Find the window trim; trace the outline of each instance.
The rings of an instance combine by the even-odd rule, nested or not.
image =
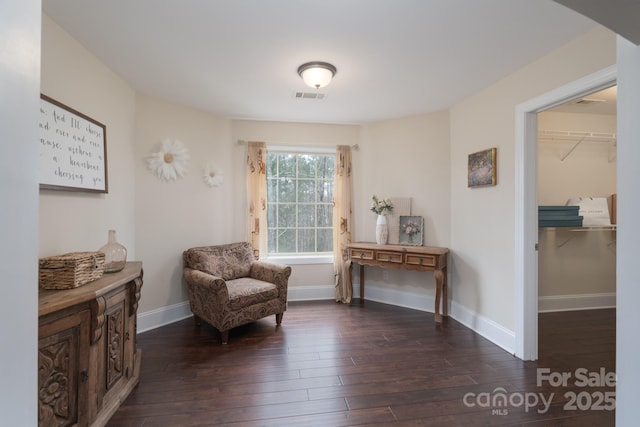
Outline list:
[[[265,261],[270,262],[295,265],[328,264],[333,264],[334,260],[333,254],[326,253],[322,253],[318,255],[302,254],[298,255],[294,254],[278,255],[280,254],[268,254]]]

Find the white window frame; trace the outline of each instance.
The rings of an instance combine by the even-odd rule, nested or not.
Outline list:
[[[293,254],[282,255],[277,253],[273,254],[268,253],[266,259],[268,261],[294,265],[333,264],[333,253],[324,252],[316,254],[303,253],[299,255]],[[306,154],[312,154],[337,155],[335,147],[320,147],[316,146],[312,147],[300,146],[276,145],[267,145],[267,153]]]

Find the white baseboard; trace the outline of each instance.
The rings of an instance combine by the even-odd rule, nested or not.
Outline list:
[[[515,351],[515,332],[506,328],[490,319],[478,314],[455,302],[451,302],[450,316],[454,319],[513,355]]]
[[[138,314],[137,319],[137,332],[139,333],[151,330],[186,318],[192,316],[188,300],[179,303],[164,307]]]
[[[515,346],[514,332],[509,330],[494,322],[454,302],[450,302],[449,316],[509,352],[513,353]],[[377,302],[433,313],[435,302],[434,296],[401,291],[373,285],[368,285],[366,291],[365,299]],[[186,318],[192,315],[188,301],[179,303],[138,314],[138,333],[145,332]],[[288,292],[288,301],[335,300],[334,286],[300,286],[290,288]],[[359,297],[359,284],[354,284],[354,297]]]
[[[597,294],[590,294],[568,295],[554,296],[538,297],[538,312],[572,311],[579,310],[595,309],[612,308],[616,308],[616,293],[601,293]]]
[[[435,305],[435,297],[430,295],[418,294],[411,292],[402,291],[373,285],[366,285],[365,296],[365,300],[373,301],[423,311],[433,313]],[[359,285],[357,292],[354,284],[354,297],[359,297]]]
[[[449,302],[450,306],[449,315],[454,319],[512,354],[515,350],[515,336],[514,332],[485,317],[478,314],[455,302]],[[549,297],[539,297],[539,312],[565,311],[591,309],[611,308],[616,306],[616,293],[603,293],[601,294],[569,295]],[[433,313],[435,301],[434,296],[388,289],[383,287],[368,285],[366,291],[365,299],[382,303]],[[138,314],[138,333],[154,329],[183,319],[192,315],[187,301]],[[289,301],[334,300],[334,288],[330,286],[301,286],[289,288]],[[354,297],[359,297],[359,285],[354,283]]]
[[[188,301],[184,301],[179,303],[138,314],[137,321],[137,332],[139,333],[151,330],[186,318],[192,316]],[[289,288],[288,293],[288,301],[332,300],[336,297],[332,286],[302,286]],[[357,296],[360,288],[355,286],[354,292]]]
[[[335,290],[333,286],[298,286],[296,287],[289,287],[287,296],[288,301],[302,301],[325,300],[335,300]]]
[[[465,307],[449,300],[449,316],[500,347],[509,353],[513,354],[515,350],[515,334],[514,332],[483,316],[471,311]],[[365,299],[379,302],[433,313],[435,306],[435,297],[431,295],[427,295],[388,289],[369,285],[366,289]],[[354,288],[354,295],[359,295],[355,290]]]

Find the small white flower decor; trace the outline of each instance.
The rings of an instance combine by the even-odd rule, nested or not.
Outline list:
[[[162,180],[168,182],[176,180],[184,176],[186,169],[186,164],[189,158],[188,150],[181,141],[177,140],[164,139],[159,145],[156,151],[150,154],[147,158],[148,169]]]
[[[203,170],[203,178],[205,183],[210,187],[218,186],[222,183],[223,179],[223,175],[222,171],[218,168],[211,164],[207,164]]]
[[[376,195],[372,195],[372,204],[370,210],[378,215],[385,215],[393,211],[393,205],[386,199],[379,199]]]

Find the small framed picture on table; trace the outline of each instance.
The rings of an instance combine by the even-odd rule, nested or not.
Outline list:
[[[422,246],[423,242],[423,216],[400,216],[399,223],[399,236],[400,234],[399,242],[401,245]]]

